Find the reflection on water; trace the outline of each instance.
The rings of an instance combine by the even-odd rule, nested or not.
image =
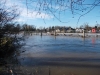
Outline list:
[[[21,70],[26,71],[32,73],[34,75],[100,75],[100,43],[100,39],[92,38],[85,38],[66,36],[48,36],[41,36],[43,37],[37,35],[33,35],[26,39],[26,45],[22,47],[22,50],[26,50],[26,52],[22,53],[19,57],[18,59],[21,65]]]
[[[100,41],[100,39],[91,38],[87,38],[83,39],[85,38],[75,37],[60,36],[54,37],[56,36],[42,36],[42,38],[39,36],[31,36],[33,37],[29,37],[26,41],[26,45],[22,48],[25,49],[26,49],[27,52],[34,53],[36,51],[38,52],[42,51],[44,53],[52,53],[57,52],[55,53],[62,52],[60,53],[65,52],[63,53],[69,52],[73,52],[71,53],[75,52],[82,53],[82,52],[86,53],[86,51],[91,52],[95,52],[100,53],[99,47]],[[94,42],[97,41],[99,42]]]
[[[96,38],[93,37],[92,39],[92,43],[94,46],[96,42]]]

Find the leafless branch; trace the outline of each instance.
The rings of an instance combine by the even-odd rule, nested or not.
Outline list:
[[[6,2],[0,2],[0,27],[1,27],[8,23],[12,22],[19,16],[19,12],[17,12],[18,8],[17,10],[16,6],[7,7],[6,4]]]
[[[92,11],[96,6],[100,6],[100,0],[91,0],[90,2],[87,0],[26,0],[26,2],[27,10],[30,5],[28,4],[27,3],[31,2],[35,2],[36,4],[36,6],[34,6],[36,11],[38,11],[39,14],[41,14],[41,12],[48,12],[52,13],[52,14],[55,18],[61,22],[62,22],[60,18],[61,14],[61,12],[69,11],[70,10],[73,16],[74,15],[77,13],[78,13],[80,17],[79,18],[77,23],[77,25],[79,21],[81,17],[82,17]],[[59,17],[54,14],[58,13],[59,15]]]

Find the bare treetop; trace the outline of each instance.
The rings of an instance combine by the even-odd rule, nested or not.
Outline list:
[[[59,14],[60,17],[61,12],[71,11],[69,12],[74,16],[75,15],[79,15],[80,16],[79,19],[83,16],[90,12],[91,11],[97,6],[100,6],[100,0],[26,0],[26,3],[27,9],[31,9],[30,8],[32,4],[34,5],[35,4],[34,8],[35,7],[34,11],[35,10],[38,11],[38,14],[42,14],[40,13],[43,12],[51,14],[57,19],[60,21],[62,21],[59,19],[61,18],[55,15],[58,14]]]
[[[0,1],[0,27],[1,27],[7,24],[7,23],[11,23],[15,21],[13,20],[16,20],[18,18],[19,14],[17,7],[18,6],[14,6],[8,7],[6,6],[7,2],[6,4],[6,0],[2,0],[4,1]]]

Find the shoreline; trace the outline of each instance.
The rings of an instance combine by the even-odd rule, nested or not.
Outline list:
[[[43,34],[41,35],[41,33],[36,33],[32,33],[32,35],[37,35],[43,36],[46,35],[59,36],[68,36],[79,37],[83,37],[83,34],[84,33],[56,33],[56,35],[53,33],[42,33]],[[100,33],[85,33],[85,36],[84,37],[100,37]]]

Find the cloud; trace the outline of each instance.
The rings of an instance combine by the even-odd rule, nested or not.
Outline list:
[[[25,1],[23,0],[19,1],[21,0],[6,0],[6,4],[7,2],[6,6],[9,7],[14,6],[12,5],[17,5],[17,7],[20,12],[20,16],[17,20],[17,21],[22,22],[26,21],[27,18],[27,20],[30,19],[34,20],[37,19],[48,19],[48,20],[53,18],[53,16],[49,14],[47,14],[41,11],[42,12],[35,11],[32,9],[27,9],[26,4],[25,6]]]
[[[22,22],[20,23],[25,22],[28,20],[22,18],[19,18],[14,20],[16,22]]]
[[[28,10],[25,8],[21,11],[20,16],[28,19],[38,19],[42,18],[45,19],[49,19],[53,18],[51,15],[43,13],[43,12],[34,11],[32,10]]]

